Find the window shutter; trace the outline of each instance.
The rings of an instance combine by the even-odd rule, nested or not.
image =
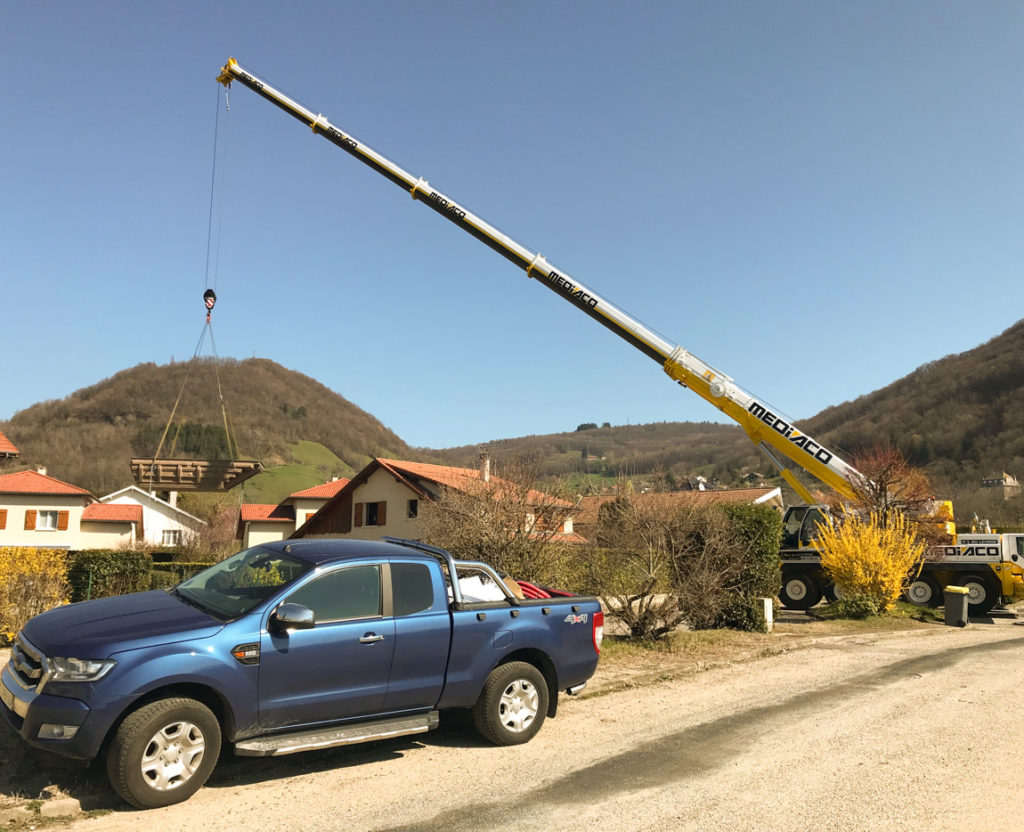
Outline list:
[[[36,521],[37,511],[29,509],[25,513],[24,530],[34,530],[36,526]]]
[[[377,516],[377,525],[382,526],[386,525],[386,501],[382,501],[378,503]]]
[[[361,527],[363,524],[363,503],[355,503],[354,508],[354,525],[357,527]]]
[[[69,512],[65,510],[66,511],[59,511],[58,514],[57,526],[58,530],[63,531],[68,529],[69,517]]]
[[[6,525],[7,513],[7,509],[0,509],[0,530],[5,529]]]

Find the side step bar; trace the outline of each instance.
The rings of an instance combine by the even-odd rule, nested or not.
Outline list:
[[[425,714],[349,725],[333,728],[258,737],[236,743],[234,747],[235,754],[241,756],[280,756],[310,750],[328,748],[427,732],[437,727],[440,717],[436,710]]]

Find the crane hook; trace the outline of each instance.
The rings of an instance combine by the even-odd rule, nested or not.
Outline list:
[[[213,289],[208,288],[204,293],[203,297],[206,309],[207,309],[206,322],[209,323],[211,318],[212,311],[217,299],[216,295]]]

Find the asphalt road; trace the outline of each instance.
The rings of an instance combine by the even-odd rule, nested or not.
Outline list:
[[[103,817],[76,821],[70,828],[81,832],[207,830],[299,829],[304,830],[565,830],[805,830],[1019,830],[1024,828],[1024,796],[1019,763],[1024,736],[1020,707],[1024,688],[1024,629],[1008,618],[961,629],[945,628],[848,638],[637,689],[569,701],[530,744],[513,748],[492,748],[478,739],[469,726],[450,720],[425,737],[274,759],[243,759],[225,755],[208,786],[185,804],[144,813],[121,809]]]

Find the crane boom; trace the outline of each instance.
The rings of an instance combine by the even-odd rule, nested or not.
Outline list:
[[[397,185],[417,201],[426,205],[487,245],[586,314],[659,363],[667,374],[737,422],[780,472],[787,483],[807,502],[815,502],[808,489],[795,476],[792,469],[795,465],[847,498],[854,497],[851,483],[861,480],[863,476],[843,459],[799,429],[790,420],[737,384],[734,380],[676,344],[671,343],[560,268],[556,268],[539,253],[527,248],[419,177],[412,174],[314,112],[241,67],[232,57],[216,79],[226,86],[238,81]]]

